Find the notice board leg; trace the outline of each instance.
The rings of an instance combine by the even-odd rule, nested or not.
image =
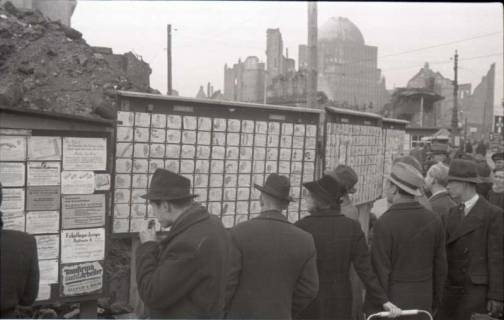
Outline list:
[[[90,300],[86,301],[82,301],[80,304],[80,318],[83,319],[96,319],[97,317],[97,300]]]
[[[144,315],[145,311],[145,307],[140,297],[137,289],[136,274],[136,251],[140,244],[139,238],[132,238],[132,252],[131,256],[130,277],[130,285],[129,304],[133,307],[135,315],[140,316]]]

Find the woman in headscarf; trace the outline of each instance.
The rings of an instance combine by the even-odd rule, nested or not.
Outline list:
[[[364,234],[358,222],[344,216],[341,212],[341,198],[347,194],[346,187],[330,176],[326,174],[321,179],[303,184],[308,191],[304,196],[309,208],[310,215],[298,221],[296,225],[300,228],[312,234],[314,239],[317,252],[317,266],[319,277],[319,292],[315,300],[299,315],[299,319],[327,319],[348,320],[352,319],[352,297],[351,284],[349,279],[350,265],[352,264],[366,288],[368,294],[372,296],[383,305],[384,310],[393,312],[395,317],[400,313],[400,309],[388,301],[387,295],[381,287],[371,266],[370,257]]]

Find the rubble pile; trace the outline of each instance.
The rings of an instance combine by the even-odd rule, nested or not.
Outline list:
[[[111,117],[115,103],[114,90],[130,90],[144,92],[155,92],[152,89],[129,79],[124,71],[108,63],[105,55],[87,44],[79,31],[48,19],[39,12],[18,9],[8,2],[0,8],[0,104],[9,107],[74,114],[93,118]]]

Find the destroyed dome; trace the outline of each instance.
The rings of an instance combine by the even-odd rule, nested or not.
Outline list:
[[[334,18],[336,17],[332,17],[324,23],[318,30],[318,40],[337,40],[351,42],[362,45],[366,44],[365,43],[362,34],[356,25],[352,23],[349,19],[342,17]]]

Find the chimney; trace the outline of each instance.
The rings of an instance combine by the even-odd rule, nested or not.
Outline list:
[[[287,47],[286,49],[286,58],[288,59],[289,58],[288,49]]]

